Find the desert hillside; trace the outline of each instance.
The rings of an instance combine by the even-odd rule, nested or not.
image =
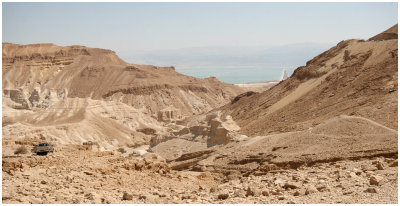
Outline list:
[[[152,150],[167,159],[174,170],[209,171],[216,174],[223,174],[225,181],[248,176],[247,197],[251,191],[262,191],[262,182],[267,178],[273,178],[273,182],[267,187],[279,187],[265,192],[286,200],[292,189],[298,191],[294,196],[308,194],[307,189],[315,188],[320,195],[329,196],[343,192],[338,199],[347,203],[361,203],[366,194],[373,190],[367,180],[374,172],[369,171],[368,160],[375,164],[386,165],[397,166],[398,146],[398,100],[398,55],[397,38],[378,41],[355,39],[343,41],[334,47],[307,62],[306,66],[298,67],[290,78],[263,92],[246,92],[236,97],[231,103],[202,115],[194,116],[187,120],[188,130],[182,130],[179,137],[160,141]],[[285,176],[295,174],[305,174],[300,170],[306,170],[310,173],[317,171],[316,176],[322,175],[322,167],[326,170],[326,177],[310,184],[310,179],[303,176],[306,180],[300,180],[294,175],[294,182]],[[344,183],[340,172],[333,169],[342,167],[340,162],[352,165],[352,170],[346,167],[341,168],[353,178],[349,183]],[[381,192],[396,191],[397,176],[384,184],[389,188],[380,188]],[[346,185],[353,181],[362,183],[354,190],[350,191]],[[357,201],[346,198],[350,193],[353,198],[362,198]],[[380,200],[383,202],[397,199],[387,197]],[[295,198],[302,203],[310,202],[301,198]],[[353,177],[352,171],[363,170]],[[340,190],[333,189],[336,183]],[[320,202],[326,202],[323,197]],[[174,152],[183,150],[187,152]],[[384,174],[379,172],[379,177]]]
[[[398,203],[398,34],[396,25],[368,40],[356,39],[345,40],[296,69],[292,76],[268,89],[257,92],[222,83],[215,78],[199,79],[176,73],[173,67],[127,64],[112,51],[79,46],[62,47],[51,44],[21,45],[3,43],[3,130],[2,139],[3,203],[214,203],[283,204],[328,203],[332,204],[367,203]],[[51,142],[56,149],[45,156],[36,155],[32,150],[38,142]]]
[[[223,135],[209,135],[208,141],[219,140],[218,144],[225,144],[242,145],[241,141],[234,143],[239,139],[252,142],[257,141],[262,136],[270,135],[268,140],[277,138],[283,141],[280,136],[288,134],[282,147],[288,148],[289,142],[294,145],[295,151],[305,155],[306,150],[297,147],[301,145],[314,148],[312,152],[314,153],[321,149],[321,155],[314,154],[318,161],[322,160],[324,155],[331,155],[335,158],[344,158],[346,152],[339,152],[343,145],[332,146],[338,143],[342,144],[352,138],[352,144],[346,143],[345,145],[354,146],[365,145],[357,150],[359,154],[368,155],[360,151],[369,150],[370,156],[375,151],[388,152],[393,154],[397,153],[398,101],[398,77],[398,67],[397,38],[381,41],[346,40],[309,61],[303,66],[296,69],[291,77],[268,90],[262,93],[248,92],[237,96],[231,103],[210,112],[206,115],[191,118],[188,124],[197,125],[208,120],[211,129],[216,116],[222,122],[221,126],[229,132]],[[318,137],[313,137],[316,129],[322,127],[321,125],[327,125],[325,129],[317,129],[327,143],[318,146]],[[236,157],[242,149],[244,153],[248,153],[249,148],[237,147],[234,154],[223,157],[231,159]],[[388,132],[371,130],[376,124],[392,134],[384,140],[380,138]],[[391,142],[386,149],[376,148],[383,142]],[[256,144],[253,146],[262,146],[258,151],[269,150],[265,144]],[[228,120],[236,127],[224,126]],[[295,161],[296,154],[288,160]],[[333,151],[334,155],[326,151]],[[312,162],[312,158],[305,158]],[[224,147],[220,151],[228,149]],[[278,147],[275,142],[273,146]],[[299,161],[305,163],[308,161]]]
[[[47,139],[61,143],[81,143],[87,141],[93,141],[98,142],[105,147],[112,146],[141,145],[149,142],[151,136],[138,131],[147,128],[161,132],[167,129],[163,124],[167,122],[178,121],[194,114],[203,113],[227,103],[242,91],[239,87],[223,83],[214,78],[199,79],[183,75],[174,71],[174,67],[161,67],[129,64],[120,59],[113,51],[79,46],[71,46],[63,47],[52,44],[17,45],[3,42],[3,63],[2,67],[3,83],[3,137],[8,138],[38,138]]]
[[[306,66],[298,67],[291,77],[269,90],[243,98],[223,108],[224,113],[232,116],[242,128],[241,132],[247,135],[263,135],[274,133],[304,130],[318,124],[335,116],[342,115],[359,116],[367,118],[393,129],[397,130],[398,98],[398,54],[397,25],[389,30],[393,32],[396,31],[396,37],[384,41],[360,40],[355,39],[343,41],[334,47],[307,62]]]
[[[54,96],[60,98],[89,98],[97,100],[108,100],[121,102],[139,109],[143,109],[154,115],[160,110],[170,107],[177,108],[184,115],[190,115],[204,112],[216,107],[221,106],[228,100],[237,95],[241,90],[234,86],[223,83],[214,78],[198,79],[175,72],[173,67],[159,67],[148,65],[139,65],[129,64],[120,59],[113,51],[109,50],[90,48],[82,46],[73,46],[63,47],[50,44],[20,45],[3,43],[3,90],[22,90],[22,97],[26,98],[20,103],[26,108],[47,106],[48,102],[44,99]]]

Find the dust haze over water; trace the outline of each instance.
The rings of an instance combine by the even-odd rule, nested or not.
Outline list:
[[[304,66],[308,60],[335,45],[334,43],[300,43],[298,44],[292,44],[277,46],[236,46],[214,47],[200,47],[171,50],[121,52],[120,53],[121,57],[128,62],[133,62],[143,64],[154,64],[164,66],[175,66],[176,70],[183,74],[199,78],[206,78],[212,76],[216,77],[223,82],[236,84],[243,83],[279,80],[282,74],[283,70],[286,70],[290,76],[296,68],[300,66]]]

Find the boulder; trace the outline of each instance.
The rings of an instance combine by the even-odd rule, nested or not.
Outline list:
[[[40,97],[39,93],[37,89],[34,89],[29,98],[29,100],[32,105],[32,106],[36,107],[39,103],[40,101]],[[38,88],[39,90],[41,89],[39,88]]]
[[[229,194],[227,193],[223,193],[218,195],[218,199],[224,200],[228,198],[229,196]]]
[[[218,113],[218,116],[210,120],[209,121],[209,132],[207,140],[207,147],[211,147],[216,145],[225,144],[229,143],[229,142],[238,140],[243,139],[237,132],[240,128],[236,123],[230,116],[226,116],[223,121],[220,118]]]
[[[311,185],[310,185],[306,188],[305,195],[306,195],[314,193],[317,193],[318,191],[315,186]]]
[[[382,177],[375,175],[373,176],[371,176],[369,181],[370,183],[370,185],[382,185],[383,183],[383,179],[384,181],[383,177]]]
[[[372,193],[377,193],[377,192],[375,188],[370,188],[372,187],[368,188],[363,192]]]
[[[31,109],[31,105],[28,99],[21,88],[19,89],[3,89],[3,92],[5,96],[10,98],[15,104],[13,105],[9,105],[15,109]]]
[[[378,170],[384,170],[384,166],[382,162],[378,161],[377,161],[375,162],[374,162],[376,167],[377,167]]]
[[[286,182],[283,187],[287,189],[290,188],[291,189],[295,189],[300,187],[300,184],[299,183],[291,182]]]
[[[259,189],[254,186],[248,186],[246,192],[246,197],[250,196],[254,196],[256,197],[260,196],[261,192]]]
[[[123,195],[122,200],[132,200],[133,199],[133,195],[126,192],[124,192]]]

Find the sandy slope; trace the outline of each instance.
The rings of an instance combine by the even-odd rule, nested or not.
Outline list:
[[[343,114],[361,116],[378,122],[397,131],[397,39],[378,41],[379,42],[352,40],[344,41],[329,50],[309,61],[306,66],[298,68],[290,78],[267,91],[244,98],[234,104],[227,105],[223,109],[226,114],[230,114],[242,128],[242,132],[247,135],[263,135],[275,132],[282,132],[303,130],[335,116]]]

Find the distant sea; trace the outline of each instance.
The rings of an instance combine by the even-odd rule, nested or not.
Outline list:
[[[241,83],[255,82],[259,82],[275,80],[280,80],[281,76],[282,76],[283,68],[254,67],[175,67],[176,71],[180,73],[198,78],[205,78],[213,76],[222,81],[226,83],[236,84]],[[293,72],[294,68],[285,68],[287,73],[289,77]]]

